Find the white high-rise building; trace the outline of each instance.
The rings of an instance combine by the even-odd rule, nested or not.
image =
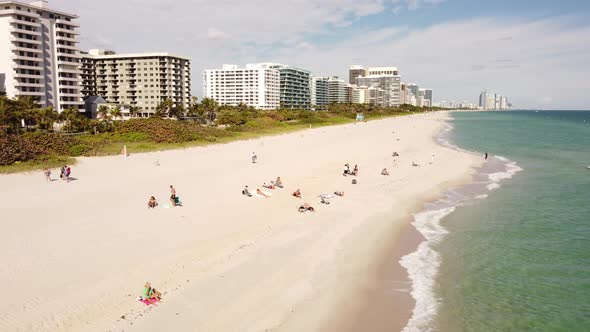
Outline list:
[[[328,103],[347,103],[346,92],[347,83],[343,80],[339,79],[335,76],[329,78],[328,83]]]
[[[47,1],[34,1],[28,4],[16,1],[0,0],[0,89],[12,98],[20,96],[34,96],[42,107],[52,106],[58,113],[68,108],[84,110],[81,89],[80,53],[77,47],[78,41],[78,15],[65,13],[48,8]]]
[[[311,107],[315,109],[324,109],[329,103],[328,95],[329,87],[329,78],[325,77],[311,76],[310,79],[310,93]]]
[[[260,109],[272,110],[280,108],[280,95],[281,91],[280,78],[280,70],[256,64],[249,64],[244,68],[240,68],[236,65],[224,64],[221,69],[209,69],[204,71],[203,82],[204,95],[208,98],[215,99],[219,104],[236,106],[241,103]]]

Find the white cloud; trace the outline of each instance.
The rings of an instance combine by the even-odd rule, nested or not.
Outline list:
[[[394,5],[393,12],[393,13],[398,14],[403,8],[407,8],[409,10],[415,10],[423,6],[424,5],[435,5],[443,2],[447,0],[391,0]]]
[[[223,39],[227,39],[231,37],[229,34],[215,28],[210,27],[207,31],[207,38],[209,39],[216,40]]]

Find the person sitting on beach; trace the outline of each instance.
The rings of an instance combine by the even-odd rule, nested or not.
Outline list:
[[[177,206],[176,193],[176,192],[175,188],[171,185],[170,186],[170,191],[171,193],[170,200],[172,204],[172,206]]]
[[[348,163],[346,163],[344,167],[343,174],[345,176],[350,174],[350,167]]]
[[[246,187],[242,190],[242,195],[247,195],[245,196],[251,197],[252,195],[249,191],[248,186],[244,186]]]
[[[274,183],[275,186],[281,188],[283,188],[283,184],[281,179],[279,175]]]
[[[306,202],[298,208],[299,212],[303,213],[308,211],[313,212],[315,211],[313,207],[311,206]]]
[[[344,192],[342,191],[336,191],[333,193],[337,196],[342,197],[344,196]]]
[[[143,289],[142,294],[142,299],[155,299],[160,300],[162,295],[161,293],[154,288],[152,288],[150,283],[146,282]]]
[[[355,166],[352,173],[353,176],[357,176],[358,174],[358,167],[355,163]]]
[[[265,183],[263,183],[263,187],[269,189],[273,189],[274,191],[275,187],[275,186],[271,184],[268,184],[268,185]]]
[[[270,196],[266,194],[259,189],[257,189],[257,194],[262,196],[266,198],[269,198]]]
[[[158,205],[156,200],[154,196],[151,196],[148,202],[148,208],[154,208]]]
[[[381,175],[388,176],[389,174],[389,173],[386,168],[384,168],[381,173]]]
[[[296,190],[296,191],[292,193],[292,197],[293,196],[297,198],[301,198],[301,193],[299,189]]]

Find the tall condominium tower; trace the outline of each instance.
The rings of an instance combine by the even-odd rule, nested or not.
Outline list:
[[[311,107],[315,109],[324,109],[329,103],[328,95],[329,91],[329,78],[325,77],[311,76],[310,81],[310,95]]]
[[[81,89],[80,53],[77,47],[78,41],[78,32],[77,15],[65,13],[48,8],[47,1],[36,1],[26,4],[21,2],[0,0],[0,89],[12,98],[20,96],[31,96],[37,99],[41,107],[52,107],[59,112],[69,108],[84,110]]]
[[[82,60],[83,64],[82,70],[83,88],[84,96],[102,96],[107,103],[138,107],[140,116],[148,116],[156,112],[156,108],[163,100],[170,99],[178,107],[189,108],[191,100],[191,88],[190,59],[165,53],[116,54],[112,51],[98,50],[90,50],[88,54],[83,54]]]
[[[349,84],[356,84],[356,80],[359,76],[360,77],[368,75],[366,70],[363,66],[359,65],[352,65],[349,69]]]
[[[367,75],[363,77],[357,77],[356,82],[357,86],[362,86],[379,88],[383,90],[385,95],[384,96],[382,106],[392,107],[401,105],[401,79],[397,67],[371,67],[367,69]]]
[[[280,99],[281,107],[289,109],[311,109],[310,77],[310,72],[306,70],[282,64],[274,63],[261,63],[255,65],[265,68],[277,69],[280,73]]]
[[[253,64],[246,65],[246,68],[240,68],[236,65],[224,64],[221,69],[209,69],[204,71],[203,78],[203,82],[204,96],[215,100],[222,105],[229,105],[236,106],[241,103],[259,109],[272,110],[280,107],[280,72],[276,69],[266,68]]]
[[[347,103],[347,93],[346,89],[347,85],[344,80],[338,79],[337,75],[329,78],[328,83],[328,103]]]

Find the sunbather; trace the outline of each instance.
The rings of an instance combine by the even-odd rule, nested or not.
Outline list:
[[[296,191],[292,193],[292,196],[299,198],[301,198],[301,193],[299,189],[296,190]]]
[[[358,174],[358,167],[355,163],[355,166],[353,170],[352,175],[357,176]]]
[[[269,198],[270,196],[266,194],[259,189],[257,189],[257,194],[262,196],[266,198]]]
[[[389,173],[386,168],[384,168],[381,173],[381,175],[388,176],[389,174]]]
[[[269,184],[263,183],[263,187],[269,189],[273,189],[274,191],[275,187],[275,186],[271,184]]]
[[[276,181],[274,183],[275,186],[280,188],[284,188],[283,187],[282,181],[280,177],[277,177]]]
[[[307,203],[305,203],[298,208],[299,212],[305,212],[309,211],[314,212],[314,208]]]
[[[249,191],[248,186],[244,186],[246,187],[242,190],[242,195],[247,195],[245,196],[251,197],[252,195]]]
[[[342,191],[335,191],[334,193],[335,195],[340,197],[344,196],[344,192]]]
[[[154,196],[151,196],[148,202],[148,208],[155,208],[158,204]]]
[[[142,299],[156,299],[160,300],[162,294],[158,291],[156,289],[152,288],[150,283],[148,282],[146,282],[143,289],[142,295]]]

